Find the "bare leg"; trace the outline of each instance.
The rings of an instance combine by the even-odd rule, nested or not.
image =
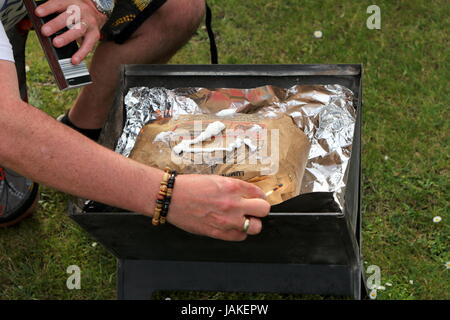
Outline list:
[[[163,6],[141,25],[137,31],[123,44],[119,45],[110,41],[100,43],[94,54],[90,70],[93,81],[93,84],[83,88],[69,114],[70,119],[78,128],[93,129],[102,127],[109,111],[118,81],[120,64],[138,64],[165,63],[187,42],[198,27],[204,14],[205,5],[204,0],[168,0]]]

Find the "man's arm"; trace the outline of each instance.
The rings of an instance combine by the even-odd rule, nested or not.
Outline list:
[[[23,102],[19,98],[15,68],[12,62],[0,60],[0,73],[2,78],[0,84],[0,155],[0,163],[4,166],[12,169],[32,179],[37,182],[46,184],[68,193],[87,198],[94,198],[98,201],[150,215],[153,209],[152,196],[157,193],[162,175],[162,171],[143,165],[119,155],[97,144],[58,122],[39,110]]]
[[[153,212],[156,196],[163,173],[162,171],[142,164],[122,156],[95,143],[80,134],[56,121],[44,113],[20,100],[15,67],[12,62],[0,60],[0,164],[13,170],[37,182],[42,183],[77,196],[94,200],[151,216]],[[259,188],[251,184],[235,179],[212,175],[179,175],[176,181],[167,221],[186,231],[225,240],[243,240],[248,235],[241,230],[246,216],[252,220],[247,234],[258,234],[261,230],[261,222],[259,218],[266,216],[270,209],[269,203],[264,200],[265,195]]]

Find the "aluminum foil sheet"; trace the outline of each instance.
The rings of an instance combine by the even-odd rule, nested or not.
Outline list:
[[[311,141],[311,147],[301,187],[301,193],[318,192],[333,192],[336,202],[343,208],[348,165],[350,160],[356,114],[353,104],[353,93],[348,89],[340,85],[296,85],[287,89],[271,86],[265,86],[249,89],[232,89],[180,88],[176,89],[137,87],[131,88],[124,99],[127,117],[123,131],[116,148],[116,152],[128,157],[132,150],[141,128],[153,120],[162,117],[176,117],[182,114],[217,113],[226,115],[234,112],[249,113],[259,113],[266,117],[271,117],[280,112],[290,115]]]

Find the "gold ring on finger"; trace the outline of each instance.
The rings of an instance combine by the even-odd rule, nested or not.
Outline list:
[[[80,21],[80,25],[83,26],[87,29],[88,29],[88,24],[86,22],[82,21]]]
[[[250,219],[246,218],[245,219],[243,227],[243,232],[247,233],[250,226]]]

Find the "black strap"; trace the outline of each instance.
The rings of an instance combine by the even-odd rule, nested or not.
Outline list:
[[[218,64],[218,53],[214,34],[212,28],[212,13],[210,8],[206,2],[205,1],[206,7],[206,20],[205,22],[210,44],[211,64]]]

